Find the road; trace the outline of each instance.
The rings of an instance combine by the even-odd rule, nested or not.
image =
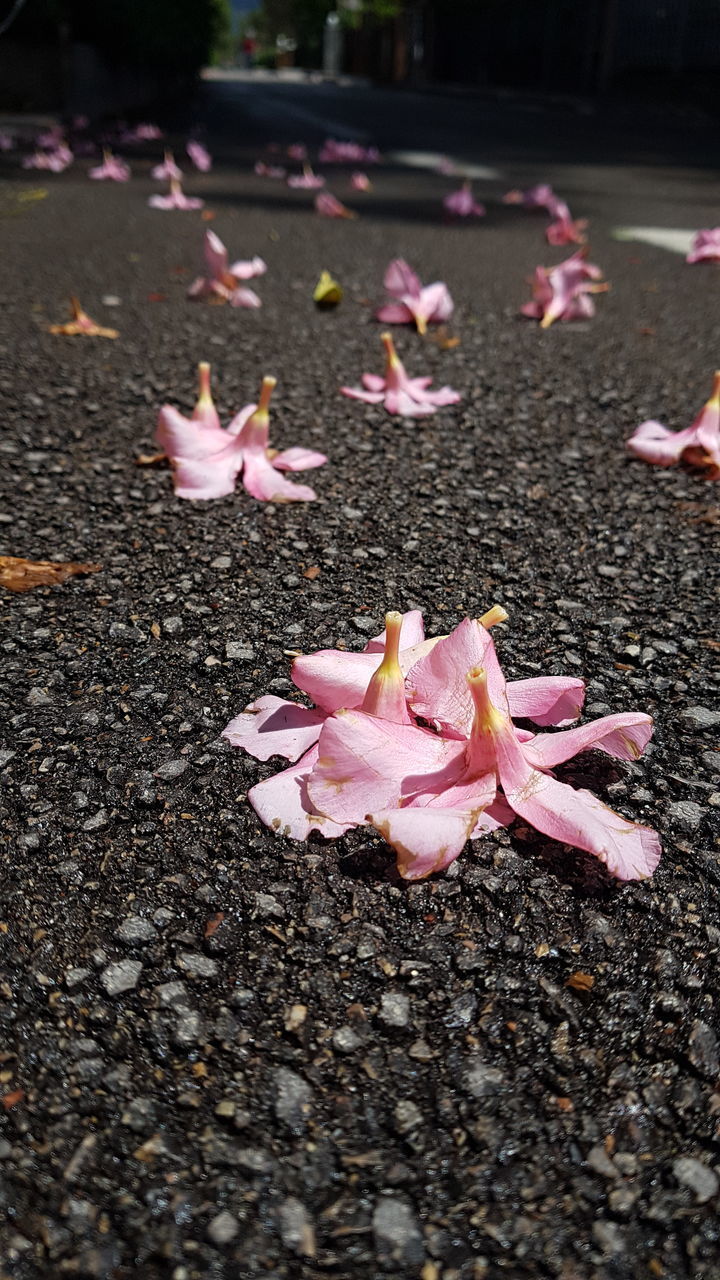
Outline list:
[[[205,81],[200,98],[167,116],[178,149],[188,123],[205,124],[215,169],[186,181],[215,218],[148,209],[157,146],[141,147],[127,185],[88,183],[85,160],[60,175],[23,173],[11,155],[1,157],[5,303],[0,313],[3,426],[0,510],[4,555],[100,562],[102,572],[17,596],[3,591],[3,908],[0,912],[0,1194],[3,1280],[97,1277],[101,1280],[337,1280],[715,1279],[717,1271],[720,884],[717,619],[718,486],[691,469],[660,470],[628,458],[623,442],[643,418],[685,428],[705,401],[718,360],[719,276],[654,243],[617,241],[617,227],[684,230],[717,224],[720,191],[713,129],[688,117],[398,92],[229,77]],[[628,765],[593,752],[561,767],[560,776],[662,833],[663,859],[652,880],[617,885],[592,857],[550,842],[520,822],[470,845],[447,872],[411,886],[399,880],[385,844],[361,828],[332,843],[297,844],[260,826],[244,795],[279,766],[245,757],[219,737],[227,721],[261,693],[291,694],[288,651],[363,647],[390,608],[424,610],[428,634],[442,634],[497,602],[510,614],[495,640],[508,678],[567,673],[587,679],[587,719],[627,709],[652,713],[657,724],[650,750]],[[190,410],[196,361],[209,358],[222,422],[255,396],[262,375],[277,375],[271,441],[322,449],[329,464],[312,474],[317,503],[263,506],[244,492],[203,504],[174,498],[167,469],[142,466],[163,401]],[[397,328],[397,346],[410,371],[458,388],[462,403],[416,423],[340,397],[338,387],[381,365],[373,313],[388,260],[404,255],[426,281],[445,279],[456,302],[451,349]],[[591,322],[541,328],[517,317],[533,268],[564,256],[544,243],[542,215],[501,204],[507,187],[548,180],[590,226],[590,254],[612,286]],[[269,142],[318,144],[329,133],[381,146],[372,192],[351,194],[345,169],[330,186],[361,214],[355,221],[325,221],[312,212],[312,197],[251,173]],[[237,256],[266,258],[257,312],[192,304],[186,297],[208,224]],[[444,224],[439,201],[457,182],[430,169],[429,152],[472,165],[487,216],[471,226]],[[121,336],[116,342],[50,336],[72,293]],[[338,310],[318,313],[310,300],[321,267],[330,269],[346,290]],[[46,198],[17,201],[38,186]]]

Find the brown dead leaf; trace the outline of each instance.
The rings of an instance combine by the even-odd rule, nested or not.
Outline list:
[[[311,581],[316,580],[320,575],[321,571],[318,566],[309,566],[303,573],[303,577]]]
[[[433,343],[442,350],[449,350],[457,348],[461,343],[460,337],[449,335],[446,326],[440,325],[435,330],[426,332],[426,340]]]
[[[595,981],[594,976],[582,971],[574,971],[567,980],[565,985],[571,989],[583,992],[590,991],[594,985]]]
[[[72,575],[96,573],[102,569],[101,564],[91,563],[61,562],[42,561],[34,562],[20,557],[0,556],[0,586],[16,593],[21,593],[42,585],[53,585],[61,583]]]
[[[147,295],[147,301],[152,303],[161,302],[167,300],[167,295],[161,292],[152,292]]]
[[[206,939],[212,937],[215,933],[226,916],[224,912],[218,912],[208,920],[205,927],[204,936]]]
[[[6,1111],[17,1105],[18,1103],[22,1102],[25,1096],[24,1090],[18,1088],[14,1091],[3,1096],[2,1101],[3,1106]]]
[[[215,211],[209,210],[204,210],[201,214],[201,220],[206,221],[211,221],[215,219],[216,215]]]
[[[570,1098],[563,1096],[558,1096],[555,1100],[556,1105],[559,1110],[565,1112],[570,1112],[574,1110],[574,1106]]]
[[[161,634],[161,630],[160,625],[156,622],[152,622],[150,629],[151,633],[155,639],[159,639]]]
[[[163,452],[152,454],[142,454],[137,456],[135,460],[136,465],[141,466],[150,466],[159,464],[167,459],[167,455]]]

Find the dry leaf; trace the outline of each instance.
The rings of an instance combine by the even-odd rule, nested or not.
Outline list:
[[[440,325],[433,331],[428,330],[425,336],[427,341],[431,342],[438,346],[441,350],[449,350],[458,347],[461,343],[461,339],[457,336],[449,336],[446,326]]]
[[[215,219],[216,215],[214,211],[210,210],[204,210],[201,214],[201,220],[206,221],[210,221]]]
[[[137,466],[150,466],[155,465],[166,460],[167,455],[163,452],[152,454],[142,454],[136,457],[135,462]]]
[[[215,933],[226,916],[224,912],[218,912],[208,920],[205,927],[204,936],[206,939],[212,937]]]
[[[575,990],[585,992],[591,990],[595,983],[595,979],[592,975],[582,971],[575,971],[567,980],[565,985]]]
[[[320,575],[321,571],[318,566],[311,566],[303,572],[303,577],[311,581],[316,580]]]
[[[3,1096],[2,1101],[4,1109],[9,1110],[23,1100],[25,1096],[24,1090],[20,1089],[16,1089],[16,1090]]]
[[[21,593],[43,585],[55,585],[74,575],[95,573],[102,569],[101,564],[91,563],[61,562],[42,561],[34,562],[20,557],[0,556],[0,585],[13,592]]]
[[[163,293],[159,292],[152,292],[147,295],[147,300],[153,303],[165,301],[167,299],[167,295]]]
[[[155,639],[159,639],[161,635],[161,630],[160,625],[156,622],[152,622],[150,629],[151,633]]]

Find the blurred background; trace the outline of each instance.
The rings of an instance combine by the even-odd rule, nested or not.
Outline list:
[[[203,67],[211,65],[282,77],[361,77],[383,84],[469,86],[479,90],[618,96],[692,103],[717,112],[720,82],[720,6],[717,0],[490,0],[48,0],[46,0],[0,0],[0,110],[126,111],[186,91]]]

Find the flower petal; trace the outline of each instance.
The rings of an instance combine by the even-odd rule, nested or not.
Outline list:
[[[598,749],[616,758],[631,761],[636,760],[641,755],[652,735],[653,722],[651,717],[643,713],[622,713],[604,717],[585,725],[553,734],[538,734],[524,748],[526,758],[539,768],[552,768],[556,765],[590,749]]]
[[[447,732],[463,737],[469,736],[474,716],[474,705],[466,678],[469,671],[475,667],[492,665],[499,670],[492,640],[488,632],[475,619],[465,619],[448,636],[441,638],[428,654],[412,667],[407,678],[408,700],[416,715],[435,722]]]
[[[404,259],[396,259],[391,261],[386,271],[383,282],[385,288],[391,295],[400,296],[406,294],[419,296],[421,289],[421,283],[419,278],[412,270]]]
[[[371,653],[358,653],[329,649],[296,658],[291,668],[291,678],[296,686],[327,712],[331,712],[344,708],[358,708],[363,701],[370,679],[382,660],[382,651]]]
[[[299,446],[295,446],[274,455],[272,459],[272,464],[277,470],[301,471],[318,467],[328,462],[327,455]]]
[[[314,746],[298,763],[258,784],[249,791],[248,800],[260,819],[277,834],[301,841],[307,840],[314,830],[328,839],[337,838],[350,828],[351,824],[339,824],[314,812],[307,796],[307,779],[317,758],[317,746]]]
[[[425,631],[422,610],[412,610],[403,614],[400,635],[399,647],[401,652],[423,642],[425,638]],[[369,640],[365,647],[365,653],[384,653],[386,641],[386,632],[384,628],[378,635]]]
[[[411,881],[422,879],[450,865],[462,851],[476,823],[476,815],[472,813],[440,809],[436,810],[400,808],[379,811],[369,816],[369,820],[396,852],[398,871],[402,878]]]
[[[585,683],[581,678],[549,676],[507,682],[506,689],[511,718],[527,718],[540,725],[565,726],[579,717],[585,699]]]
[[[388,324],[401,324],[414,323],[414,314],[404,303],[390,303],[382,306],[375,311],[375,317],[382,322]]]
[[[652,419],[640,424],[626,443],[627,449],[636,456],[655,465],[668,466],[678,462],[685,448],[695,444],[695,433],[692,426],[682,431],[674,433],[662,424]]]
[[[315,492],[308,486],[295,484],[285,479],[281,471],[276,470],[268,458],[264,448],[247,448],[243,450],[243,464],[242,482],[247,492],[259,500],[280,503],[298,501],[313,501],[316,497]]]
[[[226,726],[222,734],[232,745],[240,747],[259,760],[265,761],[275,755],[280,755],[291,761],[295,761],[317,741],[327,714],[271,695],[265,695],[252,703]]]

